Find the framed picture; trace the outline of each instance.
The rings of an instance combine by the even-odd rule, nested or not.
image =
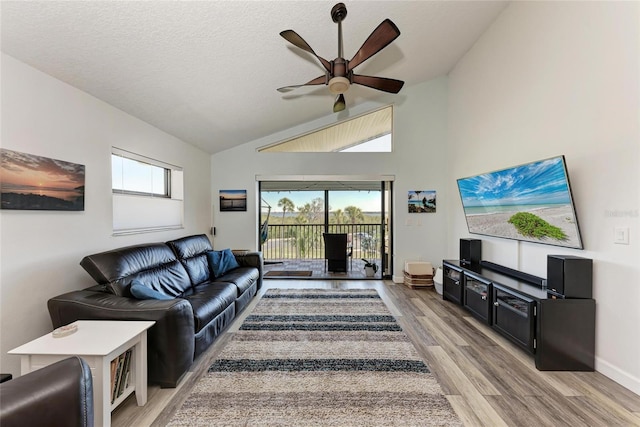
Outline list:
[[[0,169],[1,209],[20,210],[39,210],[84,211],[85,171],[85,166],[55,159],[4,149],[0,149]]]
[[[419,191],[408,191],[408,213],[432,213],[436,212],[436,190],[423,190]]]
[[[238,212],[247,210],[247,195],[246,190],[219,190],[220,208],[220,212]]]

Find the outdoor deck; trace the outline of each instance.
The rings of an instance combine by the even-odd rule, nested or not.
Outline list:
[[[380,268],[373,279],[381,279],[380,243],[381,239],[381,224],[289,224],[285,225],[269,224],[268,237],[262,248],[265,265],[265,274],[270,271],[274,272],[279,271],[288,273],[286,275],[264,276],[268,278],[323,279],[365,279],[364,264],[363,258],[376,263]],[[322,236],[324,232],[331,233],[345,233],[352,256],[347,259],[347,272],[338,273],[326,271],[324,255],[324,244]],[[299,272],[311,272],[311,275],[303,275]]]
[[[326,272],[324,259],[275,259],[273,260],[265,260],[265,264],[264,268],[265,274],[270,271],[276,272],[281,271],[287,272],[288,275],[265,276],[265,279],[312,279],[355,279],[360,280],[367,279],[381,279],[381,274],[380,269],[373,278],[365,277],[364,266],[364,262],[359,259],[347,260],[348,272]],[[300,276],[288,272],[305,272],[310,270],[311,276]],[[369,261],[375,262],[380,266],[380,259],[373,259]]]

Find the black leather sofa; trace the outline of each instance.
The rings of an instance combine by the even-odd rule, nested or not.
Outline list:
[[[125,247],[84,257],[80,264],[99,285],[61,295],[48,300],[48,307],[54,328],[79,320],[152,320],[157,323],[148,331],[148,381],[164,387],[175,387],[197,357],[207,349],[215,339],[250,302],[262,285],[263,271],[263,260],[261,252],[251,252],[234,256],[240,266],[218,277],[212,277],[206,252],[212,251],[211,243],[205,234],[182,238],[164,243],[154,243]],[[131,283],[134,279],[149,284],[152,289],[173,298],[166,300],[148,299],[144,300],[135,299],[130,292]]]
[[[94,425],[93,391],[91,371],[86,362],[80,358],[76,356],[52,364],[30,373],[0,384],[0,423],[1,427],[47,426],[90,427]]]

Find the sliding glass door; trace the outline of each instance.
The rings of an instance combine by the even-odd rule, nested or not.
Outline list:
[[[323,233],[346,233],[351,251],[354,267],[365,265],[363,259],[377,263],[380,267],[377,277],[391,276],[390,262],[391,246],[391,182],[377,181],[262,181],[258,184],[261,205],[259,234],[265,262],[282,262],[295,259],[324,259]]]

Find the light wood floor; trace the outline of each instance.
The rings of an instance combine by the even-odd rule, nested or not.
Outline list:
[[[542,372],[535,369],[533,358],[472,317],[462,308],[442,299],[433,289],[412,290],[403,285],[388,281],[266,280],[262,292],[268,288],[376,288],[437,378],[447,398],[466,426],[607,426],[640,426],[640,397],[597,372]],[[164,426],[187,396],[188,392],[251,310],[250,305],[198,361],[176,389],[162,389],[150,385],[148,403],[143,407],[137,407],[133,395],[112,413],[112,426]]]

